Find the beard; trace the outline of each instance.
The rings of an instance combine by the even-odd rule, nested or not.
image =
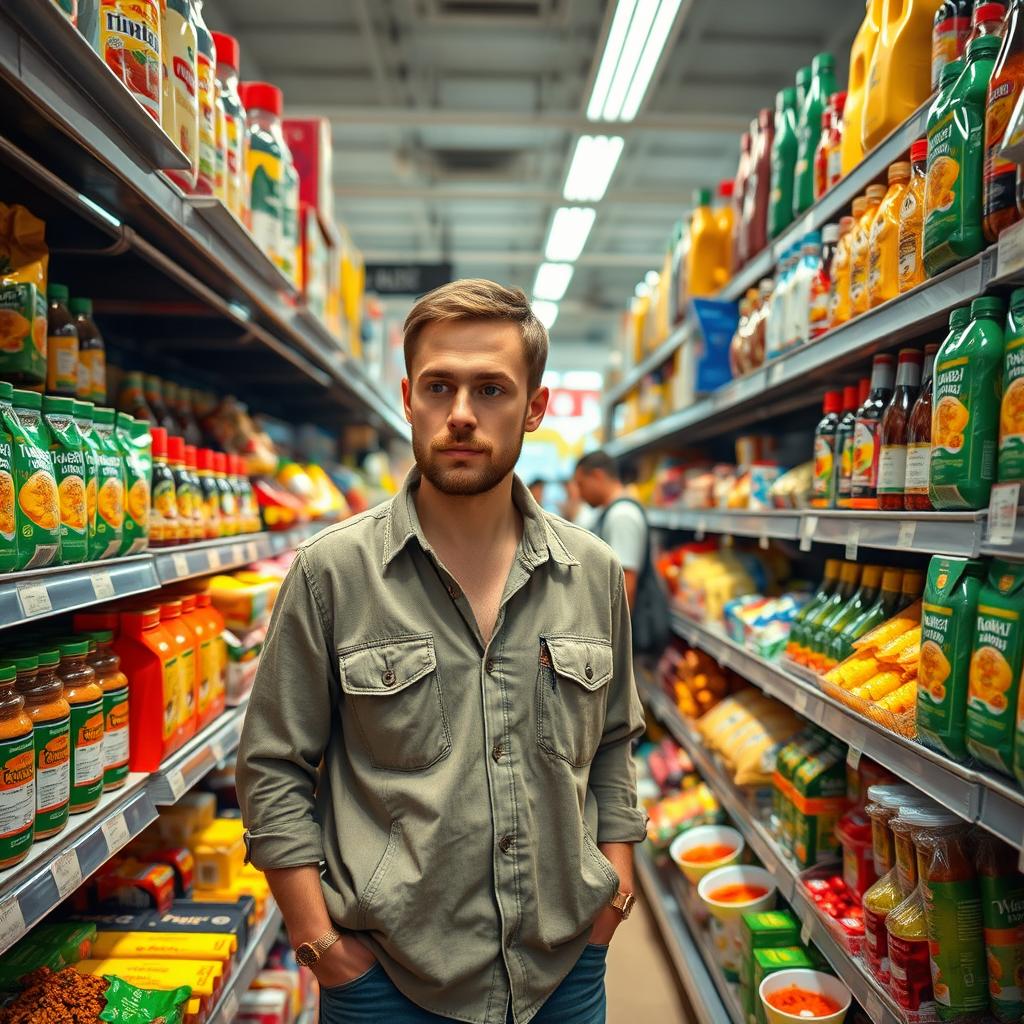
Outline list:
[[[446,434],[438,436],[426,443],[413,432],[412,443],[415,462],[420,472],[439,492],[453,496],[473,496],[485,493],[493,489],[512,472],[520,456],[525,435],[520,433],[515,444],[495,451],[494,446],[469,435],[461,437]],[[466,448],[482,453],[473,457],[471,463],[451,467],[451,458],[441,454],[450,448]]]

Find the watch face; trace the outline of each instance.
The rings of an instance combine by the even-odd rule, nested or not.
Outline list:
[[[296,962],[300,965],[306,967],[313,967],[317,962],[319,957],[313,946],[309,943],[302,943],[295,951]]]

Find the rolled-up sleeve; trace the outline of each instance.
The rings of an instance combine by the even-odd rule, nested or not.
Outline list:
[[[315,815],[315,792],[320,764],[331,733],[333,710],[332,683],[338,673],[325,627],[326,617],[304,552],[300,549],[277,598],[246,715],[237,758],[237,791],[245,825],[248,859],[260,870],[320,864],[324,858],[321,830]]]
[[[617,579],[612,606],[613,634],[611,638],[613,653],[613,675],[610,681],[604,732],[598,752],[591,766],[589,786],[597,801],[599,814],[597,838],[598,843],[641,842],[646,836],[646,815],[638,806],[635,766],[632,757],[632,741],[644,732],[644,715],[635,684],[633,670],[630,614],[624,591],[622,569],[616,566]]]

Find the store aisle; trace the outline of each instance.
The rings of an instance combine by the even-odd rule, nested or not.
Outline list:
[[[662,944],[656,924],[644,898],[640,898],[628,922],[623,926],[610,951],[607,970],[608,1024],[630,1024],[656,1021],[660,1024],[690,1024],[692,1018],[678,985],[672,965]]]

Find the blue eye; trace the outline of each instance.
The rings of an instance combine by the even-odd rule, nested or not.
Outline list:
[[[482,390],[486,397],[496,397],[504,392],[502,390],[499,386],[491,384],[492,385],[485,385]]]
[[[428,391],[433,394],[442,394],[446,389],[446,385],[441,382],[433,382],[428,385]]]

